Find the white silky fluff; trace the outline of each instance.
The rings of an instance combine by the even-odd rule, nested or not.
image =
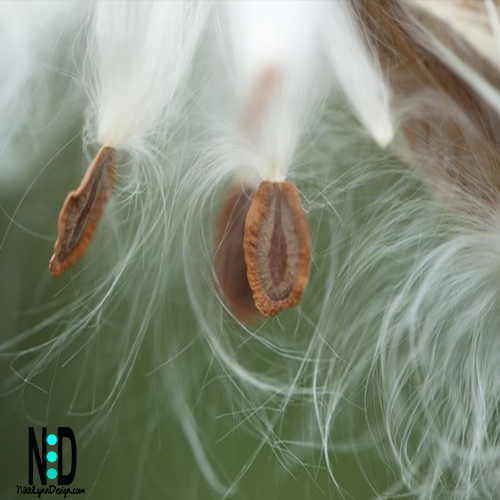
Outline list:
[[[491,0],[480,1],[476,3],[464,3],[445,0],[441,2],[409,1],[404,3],[409,12],[425,13],[433,17],[442,24],[442,30],[451,33],[451,39],[466,47],[472,52],[478,54],[480,58],[492,65],[494,71],[500,72],[500,7]],[[431,29],[427,29],[424,21],[413,18],[413,22],[422,32],[421,43],[452,69],[495,109],[496,113],[500,115],[500,97],[497,84],[491,80],[491,75],[486,75],[475,67],[476,61],[471,56],[466,60],[454,52],[453,48],[447,46]]]
[[[486,149],[491,140],[477,122],[452,101],[445,109],[441,108],[439,92],[443,91],[446,100],[446,89],[431,89],[426,96],[429,111],[441,109],[444,123],[453,121],[463,135],[459,150],[473,165],[447,158],[447,151],[456,147],[453,134],[443,135],[442,142],[408,155],[410,163],[426,162],[432,168],[428,181],[432,189],[439,188],[440,169],[455,172],[457,182],[448,179],[441,204],[450,214],[450,220],[435,229],[442,232],[442,241],[416,259],[409,272],[386,305],[378,337],[372,373],[380,374],[380,398],[384,415],[386,436],[401,473],[401,483],[419,500],[453,498],[459,500],[496,499],[500,490],[500,438],[499,415],[500,402],[499,365],[500,356],[499,325],[500,274],[498,187],[492,191],[493,200],[481,196],[484,186],[475,186],[468,176],[469,169],[496,169],[500,160],[499,144],[494,142],[489,164],[481,165],[475,154],[482,146],[481,137]],[[481,98],[481,104],[498,120],[500,116],[500,91],[495,83],[498,78],[498,6],[491,1],[477,2],[445,2],[402,2],[401,6],[408,16],[405,27],[420,44],[453,72],[468,90]],[[461,203],[453,202],[453,193],[462,193]],[[433,127],[439,127],[439,117],[435,117]],[[410,108],[405,119],[412,120]]]
[[[500,60],[498,56],[500,51],[500,30],[499,7],[495,0],[487,0],[475,2],[469,2],[450,0],[433,1],[419,0],[404,0],[408,7],[416,11],[424,12],[433,16],[442,23],[450,28],[475,50],[476,50],[492,64],[500,69]]]
[[[79,35],[79,29],[85,25],[87,5],[73,1],[6,1],[0,2],[0,117],[0,190],[5,192],[20,185],[41,159],[59,143],[64,129],[74,122],[71,112],[81,112],[81,104],[76,100],[79,96],[71,80],[76,74],[69,61],[77,62],[79,58],[78,51],[72,44]],[[53,91],[56,86],[59,90],[59,98],[55,99]],[[55,115],[48,120],[49,109]],[[61,47],[66,43],[66,51],[62,54]]]
[[[231,49],[236,92],[240,100],[241,112],[234,126],[242,136],[243,150],[238,161],[255,170],[260,178],[265,180],[282,181],[287,177],[299,141],[313,119],[321,90],[320,49],[319,27],[324,6],[322,2],[269,1],[259,2],[241,0],[224,2],[230,32],[227,36]]]
[[[392,140],[394,135],[390,104],[390,89],[380,69],[375,53],[369,46],[362,31],[354,19],[351,10],[351,2],[341,0],[330,2],[325,12],[324,23],[325,38],[324,43],[330,59],[335,77],[347,97],[359,119],[380,147],[384,148],[388,146]]]
[[[188,68],[201,33],[204,28],[210,2],[191,0],[185,1],[175,0],[171,1],[151,1],[131,2],[127,1],[97,2],[96,8],[95,29],[97,81],[95,85],[94,108],[97,124],[97,140],[102,144],[125,149],[141,148],[153,135],[162,138],[166,124],[171,122],[176,103],[173,99]]]
[[[500,401],[500,380],[498,374],[498,359],[500,355],[500,340],[498,330],[500,326],[498,282],[500,278],[500,234],[465,231],[448,239],[418,262],[408,279],[388,305],[380,333],[378,349],[382,378],[382,394],[389,442],[402,474],[402,481],[417,498],[470,500],[475,498],[496,499],[500,486],[500,427],[498,416]]]

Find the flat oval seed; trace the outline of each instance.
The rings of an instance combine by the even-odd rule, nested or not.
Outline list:
[[[105,207],[111,195],[116,178],[117,153],[115,149],[107,146],[102,146],[87,170],[77,190],[69,193],[60,212],[58,226],[58,236],[50,263],[49,268],[54,277],[59,277],[68,268],[74,265],[85,255],[100,220]]]
[[[222,296],[232,312],[240,320],[248,323],[260,315],[254,304],[253,295],[248,281],[246,264],[244,254],[244,241],[245,221],[255,190],[248,186],[234,186],[229,192],[217,222],[215,238],[214,269],[217,280]]]
[[[293,183],[287,182],[276,183],[265,181],[259,186],[248,212],[245,224],[244,250],[248,279],[257,309],[265,316],[276,315],[280,310],[296,306],[299,302],[308,280],[310,263],[310,237],[307,223],[296,188]]]

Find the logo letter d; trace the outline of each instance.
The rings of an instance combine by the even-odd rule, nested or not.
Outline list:
[[[77,455],[76,440],[73,431],[68,427],[58,427],[58,444],[59,470],[58,477],[59,475],[58,484],[61,485],[67,485],[71,484],[74,479],[76,473]],[[68,438],[70,442],[71,446],[71,454],[72,458],[71,463],[71,471],[67,474],[63,474],[62,462],[63,452],[62,454],[63,440],[64,437]]]

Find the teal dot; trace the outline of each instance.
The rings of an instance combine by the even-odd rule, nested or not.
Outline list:
[[[50,479],[55,479],[57,476],[57,472],[54,468],[50,468],[47,472],[47,477]]]
[[[50,445],[55,445],[57,442],[57,438],[54,434],[50,434],[47,438],[47,443]]]
[[[49,462],[55,462],[57,459],[57,455],[54,451],[50,451],[47,455],[47,458]]]

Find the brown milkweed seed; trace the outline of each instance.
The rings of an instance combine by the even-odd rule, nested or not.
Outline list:
[[[248,279],[257,309],[265,316],[276,315],[280,310],[296,306],[299,302],[308,280],[310,261],[310,237],[307,223],[295,185],[289,182],[270,182],[266,181],[261,183],[255,195],[248,212],[245,224],[244,250]]]
[[[225,301],[236,317],[242,321],[249,322],[260,315],[254,304],[253,295],[248,281],[246,264],[244,254],[244,243],[245,221],[255,190],[248,186],[234,186],[229,192],[224,204],[216,226],[214,264],[214,270],[221,293]]]
[[[102,146],[87,170],[77,190],[69,193],[60,212],[58,224],[58,236],[50,263],[49,268],[54,277],[59,277],[65,270],[78,262],[86,253],[106,205],[111,195],[116,178],[117,152],[113,147]]]

